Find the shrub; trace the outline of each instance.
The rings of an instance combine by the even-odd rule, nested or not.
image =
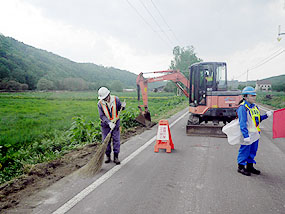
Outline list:
[[[131,108],[132,109],[128,109],[128,111],[124,111],[122,112],[120,117],[121,119],[120,118],[121,126],[124,128],[122,129],[126,129],[137,126],[139,125],[137,121],[135,121],[136,116],[137,112],[135,109]]]
[[[38,81],[37,85],[37,89],[40,90],[52,90],[54,89],[54,85],[53,82],[44,78],[42,78]]]
[[[83,117],[74,117],[73,120],[72,125],[68,132],[69,134],[70,139],[71,143],[75,144],[80,143],[91,143],[95,141],[100,141],[101,139],[101,134],[100,121],[96,122],[98,123],[91,122],[93,121],[86,122],[86,119]]]

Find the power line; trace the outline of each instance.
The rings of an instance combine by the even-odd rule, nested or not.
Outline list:
[[[283,49],[282,51],[277,54],[274,55],[272,54],[261,62],[255,66],[254,66],[251,68],[247,70],[253,70],[261,66],[270,61],[284,52],[285,50]],[[279,49],[278,51],[280,51]]]
[[[168,29],[173,35],[177,42],[180,43],[179,40],[176,35],[170,27],[162,15],[160,11],[157,6],[156,6],[152,0],[151,1],[151,2],[156,10],[157,10],[158,13],[168,28]]]
[[[145,23],[146,24],[150,27],[153,32],[158,35],[160,39],[164,42],[170,47],[173,48],[160,36],[161,35],[157,33],[153,28],[145,19],[133,5],[127,0],[126,0],[127,2],[137,14]]]
[[[262,60],[254,66],[251,67],[254,67],[259,64],[260,64],[264,61],[265,61],[269,58],[274,55],[278,52],[282,50],[283,50],[283,48],[279,48],[279,49],[275,51],[270,55],[264,59]],[[251,69],[252,68],[248,69],[251,70]]]
[[[157,25],[160,30],[166,37],[170,43],[171,45],[172,42],[168,36],[165,32],[161,27],[160,25],[156,20],[152,14],[148,9],[144,3],[143,4],[142,0],[139,0],[140,2],[151,17],[156,25]]]
[[[247,71],[244,72],[240,75],[237,77],[235,78],[237,79],[247,73]]]
[[[246,69],[248,70],[242,73],[242,74],[235,78],[237,78],[237,79],[250,71],[255,69],[263,65],[273,59],[281,54],[285,51],[285,50],[281,48],[279,49],[278,50],[274,52],[270,55],[264,59],[262,60],[254,66],[249,69]]]

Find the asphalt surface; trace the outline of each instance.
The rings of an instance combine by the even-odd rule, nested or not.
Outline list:
[[[239,147],[229,145],[226,138],[216,138],[204,136],[198,137],[191,137],[186,135],[186,128],[188,114],[171,127],[171,133],[175,149],[170,154],[161,149],[158,154],[154,152],[154,141],[157,129],[156,127],[130,139],[129,141],[122,145],[120,159],[124,160],[118,169],[114,164],[104,164],[100,173],[92,178],[84,178],[75,173],[36,195],[22,202],[26,204],[26,209],[14,210],[13,213],[62,213],[66,212],[72,214],[84,213],[117,214],[143,214],[147,213],[154,214],[158,213],[171,214],[199,213],[203,214],[212,213],[222,213],[241,214],[262,213],[266,214],[273,213],[285,213],[285,139],[272,139],[272,117],[262,122],[261,126],[262,132],[256,159],[257,163],[255,167],[261,171],[261,175],[244,176],[238,173],[236,160]],[[170,124],[182,115],[189,109],[185,110],[169,119]],[[137,153],[133,153],[147,142],[151,142]],[[107,177],[105,173],[109,173]]]

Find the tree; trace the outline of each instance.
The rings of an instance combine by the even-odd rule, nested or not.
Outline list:
[[[276,85],[272,85],[272,90],[280,92],[281,91],[285,91],[285,85],[283,84],[274,84]]]
[[[53,82],[44,78],[42,78],[38,81],[37,86],[37,90],[53,90],[54,88]]]
[[[21,90],[23,91],[28,90],[29,86],[26,84],[21,84]]]
[[[176,86],[173,82],[170,81],[169,80],[164,88],[164,91],[167,92],[176,92],[177,87]]]
[[[9,78],[10,78],[9,74],[9,70],[3,65],[1,65],[1,60],[0,63],[0,79]]]
[[[239,84],[238,87],[239,90],[243,90],[244,87],[246,87],[246,85]]]
[[[66,90],[76,91],[80,91],[87,90],[88,89],[88,85],[86,81],[80,78],[65,78],[63,81],[63,88]]]
[[[96,91],[100,88],[100,84],[96,82],[93,82],[89,83],[89,90],[96,90]]]
[[[63,81],[59,79],[57,80],[53,80],[54,88],[56,90],[64,90]]]
[[[0,85],[0,89],[2,89],[10,91],[18,91],[22,89],[22,85],[24,85],[13,80],[9,80],[11,81],[2,81]]]
[[[118,92],[122,92],[123,90],[123,85],[120,80],[116,80],[112,82],[110,88],[112,90]]]
[[[170,69],[173,70],[179,70],[183,73],[185,77],[189,79],[189,67],[194,63],[202,61],[201,59],[197,57],[195,51],[194,53],[194,48],[193,46],[189,46],[185,47],[176,46],[173,50],[174,59],[172,60],[171,61]],[[168,92],[176,92],[177,87],[172,82],[168,82],[164,90]]]
[[[180,70],[188,79],[189,77],[189,67],[194,63],[202,61],[201,59],[197,57],[195,51],[194,53],[194,48],[193,46],[189,46],[185,47],[176,46],[173,50],[174,59],[172,60],[171,61],[170,69],[176,70]]]

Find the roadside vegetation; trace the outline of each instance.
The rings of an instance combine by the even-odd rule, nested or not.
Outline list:
[[[258,92],[257,95],[257,102],[263,104],[271,106],[277,109],[284,108],[285,108],[285,92],[278,92],[274,91],[272,92]]]
[[[94,92],[33,92],[29,93],[0,93],[0,182],[1,184],[23,174],[36,164],[56,159],[76,148],[89,144],[101,142],[101,137],[100,122],[97,107],[97,94]],[[174,93],[149,93],[149,107],[154,123],[166,116],[169,112],[174,113],[186,107],[187,105],[187,99],[183,96],[179,97],[172,94]],[[122,132],[126,131],[130,128],[140,126],[134,119],[139,114],[136,92],[130,93],[113,93],[122,99],[127,101],[127,109],[121,113]]]

